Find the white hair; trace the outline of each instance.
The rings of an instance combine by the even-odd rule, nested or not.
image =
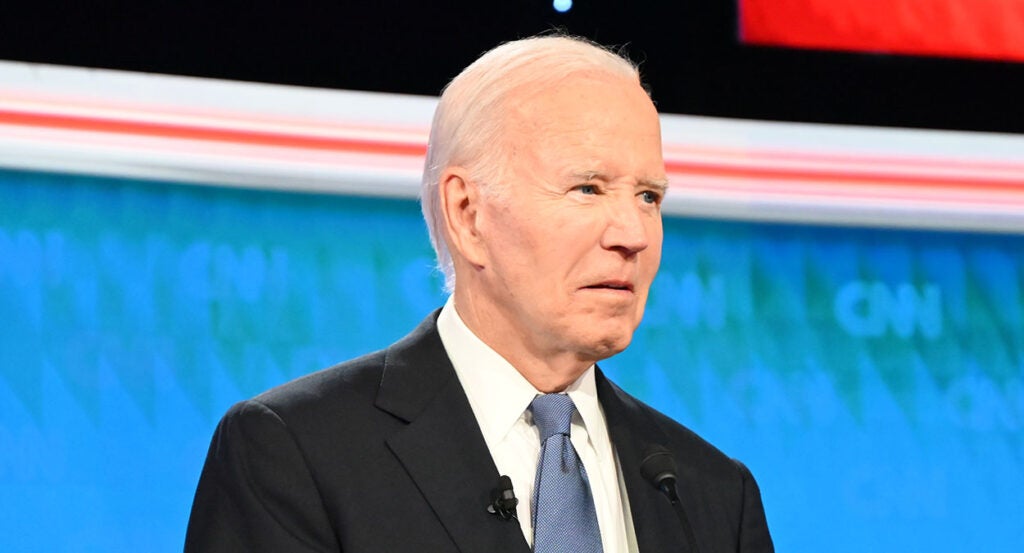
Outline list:
[[[445,277],[445,290],[453,291],[455,283],[454,266],[444,233],[444,219],[440,209],[439,182],[441,174],[446,168],[457,165],[469,170],[471,178],[480,184],[484,193],[500,194],[507,149],[502,139],[505,120],[502,106],[512,91],[523,88],[534,90],[553,85],[569,75],[585,71],[593,71],[620,76],[641,83],[637,66],[622,56],[585,39],[561,35],[549,35],[529,38],[506,43],[487,52],[466,68],[445,87],[435,112],[430,133],[421,190],[421,206],[437,258],[437,266]]]

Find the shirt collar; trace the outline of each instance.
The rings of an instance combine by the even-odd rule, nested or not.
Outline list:
[[[453,296],[448,299],[437,320],[437,327],[443,344],[469,401],[488,447],[493,451],[495,445],[502,441],[527,409],[534,398],[540,393],[511,364],[474,334],[457,313]],[[597,397],[594,366],[592,365],[575,381],[568,386],[566,392],[574,402],[588,436],[598,452],[609,451],[608,447],[599,447],[609,443],[605,418]]]
[[[455,309],[454,300],[451,296],[438,317],[437,326],[439,334],[461,384],[466,393],[488,447],[493,451],[495,446],[502,441],[532,401],[538,392],[511,364],[476,336],[465,324]]]

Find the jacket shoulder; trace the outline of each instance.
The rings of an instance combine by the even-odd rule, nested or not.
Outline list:
[[[681,461],[685,460],[684,464],[693,467],[695,471],[707,476],[717,475],[722,478],[731,479],[742,475],[741,465],[710,442],[691,429],[623,390],[610,381],[606,380],[615,397],[622,405],[634,425],[646,426],[642,433],[647,443],[658,443],[666,447]]]
[[[270,389],[256,396],[250,400],[267,406],[276,411],[293,409],[305,405],[313,406],[326,401],[336,401],[340,398],[351,397],[361,397],[372,403],[377,392],[383,372],[386,350],[380,350],[300,377]]]

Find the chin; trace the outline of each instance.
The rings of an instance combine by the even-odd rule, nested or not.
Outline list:
[[[584,331],[576,334],[571,340],[575,343],[575,349],[579,354],[580,358],[596,362],[618,354],[627,348],[631,342],[638,322],[635,317],[628,315],[621,315],[609,317],[589,317],[575,320],[571,328]]]
[[[632,336],[632,332],[628,333],[602,336],[589,341],[589,347],[585,348],[590,352],[589,356],[596,362],[613,356],[625,350],[631,342]]]

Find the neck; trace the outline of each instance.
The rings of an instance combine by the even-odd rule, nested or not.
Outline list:
[[[512,325],[507,323],[497,310],[480,304],[471,293],[460,294],[457,288],[454,295],[456,311],[463,322],[477,337],[506,360],[537,390],[544,393],[561,392],[578,379],[594,364],[596,360],[580,358],[575,352],[545,350],[532,342]]]

